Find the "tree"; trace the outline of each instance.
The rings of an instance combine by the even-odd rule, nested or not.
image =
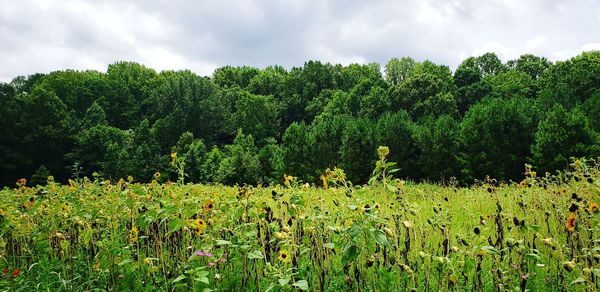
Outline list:
[[[494,98],[489,98],[471,107],[462,121],[460,127],[462,146],[462,159],[464,163],[463,176],[468,182],[474,178],[482,178],[489,175],[500,180],[517,179],[522,177],[522,169],[530,154],[529,146],[533,141],[534,132],[533,128],[536,123],[536,109],[523,98],[516,98],[509,100]]]
[[[396,175],[402,178],[411,178],[415,179],[421,176],[420,170],[417,167],[416,160],[420,151],[415,135],[415,125],[412,121],[409,114],[405,111],[398,111],[400,112],[384,114],[376,123],[374,137],[377,146],[388,146],[390,150],[388,161],[396,162],[399,169]],[[375,148],[369,152],[374,153]]]
[[[559,62],[544,71],[539,79],[540,93],[539,95],[542,103],[548,106],[547,110],[549,111],[554,103],[558,103],[566,109],[571,109],[584,102],[594,95],[596,91],[600,88],[600,51],[589,51],[565,61]]]
[[[341,168],[346,171],[349,180],[356,184],[362,184],[367,182],[374,166],[374,162],[376,159],[375,151],[377,146],[373,138],[373,124],[370,120],[362,118],[356,118],[348,121],[342,135],[342,142],[339,151]]]
[[[415,138],[418,142],[418,147],[420,151],[416,165],[420,167],[424,177],[434,180],[443,179],[447,179],[451,177],[459,177],[461,168],[458,158],[460,142],[459,122],[447,115],[443,115],[438,118],[429,124],[421,125],[415,128]]]
[[[259,182],[273,184],[280,182],[284,174],[283,172],[285,165],[283,148],[281,146],[277,145],[275,140],[271,138],[266,143],[258,152],[258,157],[261,168]]]
[[[120,177],[119,174],[130,175],[130,168],[122,169],[125,165],[118,165],[116,160],[127,157],[127,150],[131,144],[131,137],[129,132],[107,125],[100,125],[84,130],[76,137],[74,151],[67,156],[71,162],[77,162],[84,169],[84,175],[90,176],[94,171],[98,171],[107,177]]]
[[[404,57],[401,59],[393,58],[386,64],[385,69],[385,75],[386,79],[389,83],[393,85],[397,85],[404,81],[409,75],[417,63],[413,59],[409,57]]]
[[[259,69],[252,67],[246,66],[238,67],[228,66],[218,68],[214,71],[213,75],[213,79],[215,83],[221,87],[233,87],[237,86],[241,88],[246,88],[250,84],[252,79],[258,75],[259,75]]]
[[[544,72],[547,69],[553,64],[544,57],[539,57],[532,54],[524,54],[515,60],[511,60],[507,62],[507,67],[524,73],[530,76],[533,80],[537,80]]]
[[[51,174],[49,170],[42,164],[31,177],[30,184],[34,186],[39,185],[46,185],[48,178]]]
[[[175,147],[171,151],[177,153],[179,157],[183,157],[185,161],[185,171],[187,175],[186,181],[188,181],[197,183],[201,181],[201,176],[206,158],[207,152],[206,147],[201,139],[195,139],[191,132],[184,132],[180,137]]]
[[[87,109],[85,114],[83,126],[85,128],[89,128],[100,125],[107,125],[108,123],[106,117],[106,115],[102,107],[95,101],[94,101],[91,106]]]
[[[239,91],[235,103],[235,110],[232,115],[231,119],[231,123],[234,129],[239,129],[248,134],[252,135],[261,146],[267,138],[279,138],[279,107],[275,100],[270,96],[254,95],[244,91]]]
[[[417,65],[412,69],[411,73],[404,82],[391,88],[390,97],[392,104],[394,110],[404,109],[410,112],[416,118],[420,118],[416,114],[412,112],[416,104],[423,102],[428,98],[441,94],[454,91],[454,83],[449,68],[446,66],[437,65],[429,61],[426,61]]]
[[[254,138],[250,135],[244,135],[241,129],[234,140],[233,144],[225,146],[225,151],[224,156],[219,166],[219,181],[223,183],[231,185],[236,184],[255,184],[259,181],[260,167],[260,163],[256,147],[254,143]]]
[[[567,167],[570,157],[595,157],[600,154],[600,146],[597,133],[590,128],[587,118],[580,110],[576,109],[567,112],[561,105],[555,105],[553,108],[539,124],[535,133],[535,139],[531,149],[533,154],[532,163],[541,171],[545,171],[552,172]]]
[[[284,149],[285,173],[291,175],[300,177],[304,179],[310,180],[312,171],[309,163],[311,154],[310,149],[306,142],[308,139],[308,126],[303,122],[299,123],[293,122],[286,130],[282,138],[282,144]]]

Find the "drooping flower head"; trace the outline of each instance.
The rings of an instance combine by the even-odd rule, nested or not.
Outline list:
[[[574,213],[570,213],[569,217],[567,219],[566,223],[566,227],[569,232],[573,232],[575,230],[576,222],[576,217]]]

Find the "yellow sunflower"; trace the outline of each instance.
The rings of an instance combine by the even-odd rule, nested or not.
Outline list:
[[[203,207],[204,211],[209,212],[213,209],[214,205],[214,201],[211,199],[209,199],[204,202]]]
[[[279,251],[278,260],[281,261],[283,263],[287,263],[291,262],[291,256],[289,252],[290,251],[285,250],[281,250]]]

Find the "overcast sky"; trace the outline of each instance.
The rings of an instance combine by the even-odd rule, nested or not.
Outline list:
[[[107,65],[122,60],[139,62],[158,71],[166,69],[189,69],[201,75],[211,75],[214,69],[226,65],[248,65],[260,67],[276,64],[291,68],[311,59],[343,64],[377,62],[383,65],[392,57],[410,56],[418,60],[428,59],[455,68],[465,57],[495,51],[504,62],[528,52],[554,60],[565,60],[585,50],[600,49],[600,1],[592,0],[487,0],[441,1],[344,0],[336,1],[299,0],[292,1],[242,0],[158,1],[136,0],[91,1],[0,0],[0,81],[10,81],[14,76],[65,69],[92,69],[106,71]]]

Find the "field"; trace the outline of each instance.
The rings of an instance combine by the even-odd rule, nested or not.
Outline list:
[[[571,173],[540,177],[528,169],[521,183],[500,183],[489,179],[467,188],[450,185],[418,184],[384,179],[367,186],[352,186],[345,181],[342,170],[328,171],[323,186],[309,186],[288,175],[280,185],[269,187],[233,187],[156,182],[141,184],[132,179],[116,181],[80,179],[64,186],[50,181],[47,186],[29,187],[24,179],[19,181],[17,188],[0,190],[0,290],[147,290],[192,290],[199,291],[228,290],[279,291],[306,290],[350,291],[525,290],[598,290],[600,273],[600,215],[597,204],[600,200],[600,176],[597,168],[589,168],[577,160]]]

